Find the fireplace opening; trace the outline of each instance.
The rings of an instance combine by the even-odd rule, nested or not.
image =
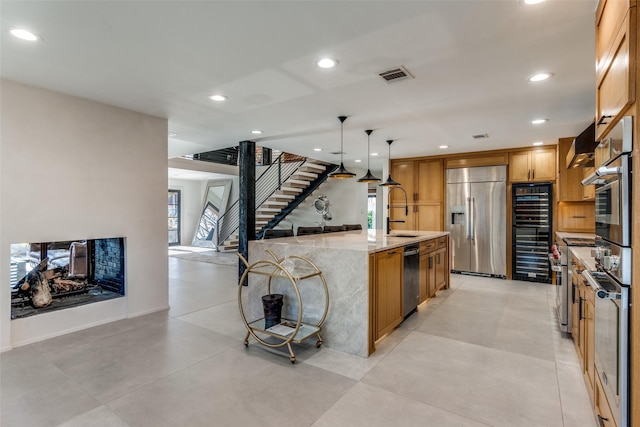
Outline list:
[[[105,238],[101,239],[83,239],[68,241],[25,243],[11,244],[11,319],[27,317],[42,313],[123,297],[125,293],[125,251],[124,238]]]

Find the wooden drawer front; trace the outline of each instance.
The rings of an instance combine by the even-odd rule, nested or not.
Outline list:
[[[607,60],[611,53],[611,47],[626,15],[631,5],[629,0],[604,0],[600,2],[597,13],[596,32],[596,53],[597,67],[596,69],[599,76],[603,68],[605,68],[604,64]]]
[[[429,240],[425,242],[422,242],[420,249],[421,254],[422,253],[426,253],[431,252],[436,249],[437,242],[436,239],[432,239],[434,240]]]
[[[611,411],[599,377],[599,374],[596,370],[595,391],[595,408],[596,414],[602,425],[606,427],[617,427]]]
[[[623,26],[617,35],[613,48],[612,55],[605,61],[601,76],[597,80],[596,107],[596,139],[600,139],[605,132],[615,124],[617,118],[625,108],[635,101],[635,7],[629,11],[624,20]],[[629,27],[630,19],[634,22],[633,26]]]
[[[447,239],[446,237],[442,237],[437,239],[437,249],[444,248],[446,247]]]

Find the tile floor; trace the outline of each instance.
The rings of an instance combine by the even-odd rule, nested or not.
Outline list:
[[[490,426],[555,426],[596,427],[572,342],[556,329],[553,309],[553,287],[548,285],[453,275],[451,287],[410,318],[380,345],[372,357],[364,359],[327,348],[304,347],[297,351],[298,362],[292,366],[287,357],[266,352],[257,345],[242,346],[245,330],[237,311],[236,267],[169,258],[171,310],[96,327],[0,353],[0,423],[1,427],[71,426]]]

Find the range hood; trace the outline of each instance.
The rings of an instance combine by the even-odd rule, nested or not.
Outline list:
[[[595,122],[590,125],[580,134],[575,138],[566,157],[566,164],[567,168],[591,167],[594,166],[594,153],[595,149],[598,144],[595,138]]]

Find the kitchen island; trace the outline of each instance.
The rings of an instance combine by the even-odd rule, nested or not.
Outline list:
[[[403,248],[410,245],[420,245],[420,303],[431,297],[440,289],[448,287],[449,279],[448,233],[437,231],[413,231],[388,235],[382,230],[362,230],[254,241],[249,241],[249,264],[272,258],[267,249],[280,258],[302,256],[313,262],[322,271],[329,290],[329,307],[322,333],[325,345],[344,352],[364,357],[375,351],[375,342],[389,333],[402,322]],[[298,284],[303,306],[303,322],[315,323],[324,313],[324,288],[312,278]],[[247,301],[243,302],[247,318],[255,320],[263,316],[261,296],[265,294],[267,278],[250,275]],[[297,298],[291,284],[285,280],[271,285],[271,293],[285,294],[283,317],[295,318],[297,311]]]

